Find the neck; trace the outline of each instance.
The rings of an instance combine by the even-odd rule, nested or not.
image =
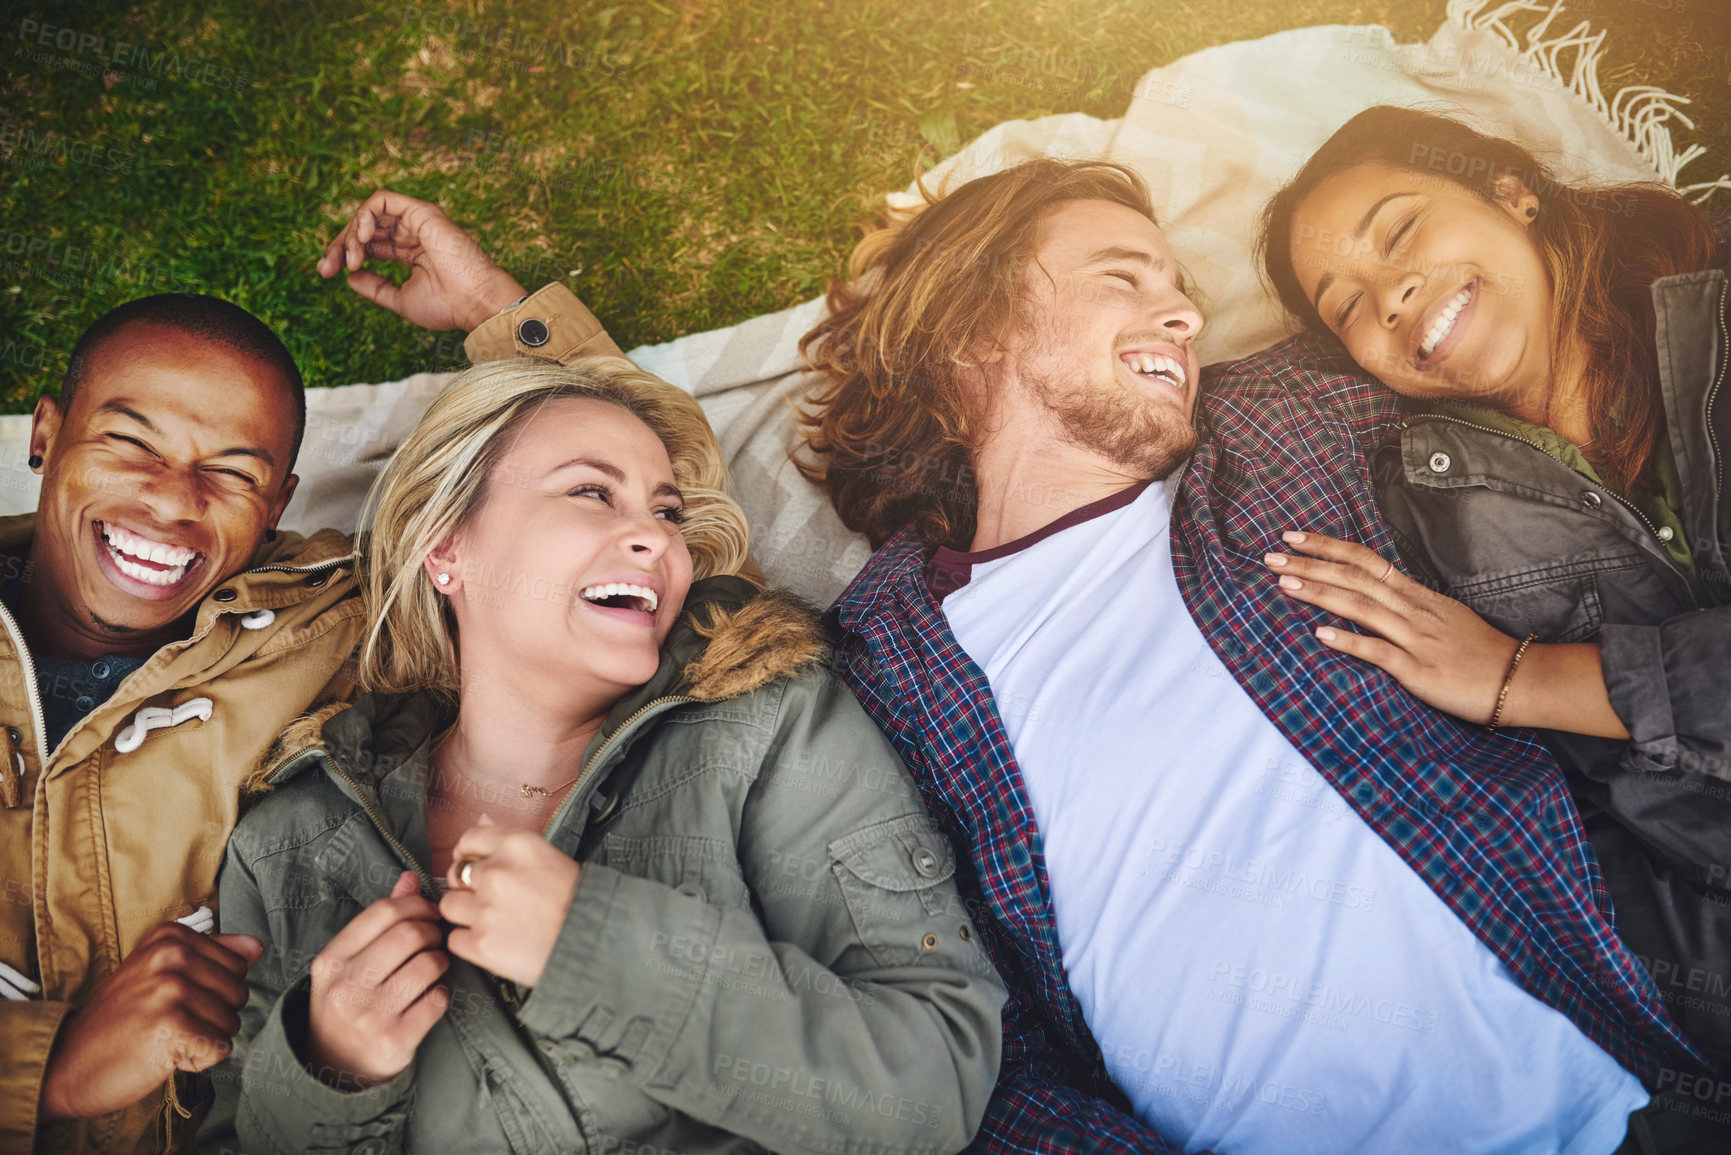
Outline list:
[[[979,502],[971,551],[990,549],[1029,535],[1074,510],[1113,495],[1143,480],[1107,462],[1099,455],[1061,441],[1056,430],[1030,428],[1020,432],[1008,429],[997,432],[973,456]]]
[[[457,722],[443,745],[447,763],[472,780],[513,788],[526,785],[551,791],[567,784],[580,772],[582,754],[590,739],[599,731],[618,696],[599,692],[585,694],[562,679],[530,676],[524,672],[465,659],[461,673],[462,689]]]
[[[1544,382],[1538,386],[1518,391],[1515,402],[1505,410],[1524,421],[1547,427],[1579,446],[1590,446],[1593,442],[1584,368],[1585,354],[1578,346],[1548,368]]]
[[[43,657],[91,660],[104,656],[149,657],[164,646],[187,638],[194,616],[189,614],[156,629],[106,632],[93,628],[89,613],[67,603],[62,595],[72,590],[72,582],[58,581],[32,548],[25,566],[29,579],[14,578],[18,592],[15,602],[18,624],[32,650]]]

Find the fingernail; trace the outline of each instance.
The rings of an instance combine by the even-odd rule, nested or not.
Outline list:
[[[1287,563],[1287,555],[1279,553],[1265,554],[1265,563],[1272,567],[1284,567]]]
[[[1306,540],[1307,535],[1303,532],[1295,531],[1286,531],[1281,534],[1283,540],[1289,543],[1301,543]]]
[[[1327,627],[1320,627],[1315,632],[1317,638],[1324,642],[1333,642],[1336,638],[1336,632],[1333,628]]]
[[[1302,582],[1295,577],[1289,575],[1285,575],[1279,578],[1279,585],[1284,588],[1294,590],[1303,588]]]

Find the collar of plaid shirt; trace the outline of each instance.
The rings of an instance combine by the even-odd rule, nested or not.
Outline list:
[[[1538,998],[1557,1009],[1652,1088],[1665,1068],[1700,1071],[1706,1062],[1677,1032],[1645,971],[1617,937],[1606,912],[1610,903],[1561,772],[1535,738],[1516,732],[1491,735],[1418,703],[1380,670],[1323,648],[1312,635],[1326,615],[1278,594],[1261,560],[1287,529],[1307,529],[1362,542],[1393,559],[1396,553],[1367,485],[1367,451],[1398,430],[1399,417],[1385,388],[1361,375],[1336,345],[1302,336],[1241,361],[1210,369],[1201,412],[1204,442],[1182,473],[1172,525],[1174,568],[1188,608],[1224,664],[1291,742]],[[861,700],[896,744],[941,822],[965,840],[986,904],[1011,943],[992,943],[995,955],[1010,950],[1036,990],[1012,993],[1038,1002],[1047,1027],[1060,1033],[1080,1068],[1094,1066],[1098,1055],[1063,973],[1038,832],[1019,771],[982,671],[959,647],[924,579],[927,550],[906,530],[878,551],[830,611],[842,635],[841,669]]]

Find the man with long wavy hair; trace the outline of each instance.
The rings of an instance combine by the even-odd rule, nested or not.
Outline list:
[[[1611,924],[1563,778],[1536,742],[1459,724],[1319,645],[1313,631],[1329,619],[1277,595],[1264,565],[1298,527],[1375,546],[1393,571],[1394,548],[1365,486],[1365,450],[1399,422],[1386,398],[1323,344],[1285,345],[1201,377],[1194,349],[1202,324],[1137,176],[1112,164],[1038,160],[965,184],[863,242],[804,348],[825,379],[809,399],[806,472],[878,551],[834,607],[843,670],[976,868],[978,918],[1010,989],[1003,1074],[980,1141],[1003,1150],[1615,1150],[1649,1093],[1702,1068]]]

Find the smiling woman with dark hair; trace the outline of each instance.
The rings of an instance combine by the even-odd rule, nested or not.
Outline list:
[[[1402,396],[1400,442],[1382,447],[1372,462],[1377,499],[1416,582],[1365,548],[1312,534],[1288,534],[1296,553],[1268,557],[1287,594],[1349,619],[1366,632],[1321,628],[1322,643],[1380,666],[1429,703],[1473,722],[1540,727],[1569,775],[1615,901],[1619,931],[1661,974],[1679,967],[1731,965],[1724,864],[1731,859],[1731,507],[1725,490],[1731,419],[1727,377],[1726,255],[1706,214],[1661,185],[1597,187],[1565,185],[1528,150],[1441,116],[1384,106],[1354,116],[1267,206],[1261,248],[1266,271],[1290,313],[1312,329],[1337,336],[1358,365]],[[1712,999],[1685,999],[1671,1010],[1697,1041],[1731,1058],[1730,1008]]]

